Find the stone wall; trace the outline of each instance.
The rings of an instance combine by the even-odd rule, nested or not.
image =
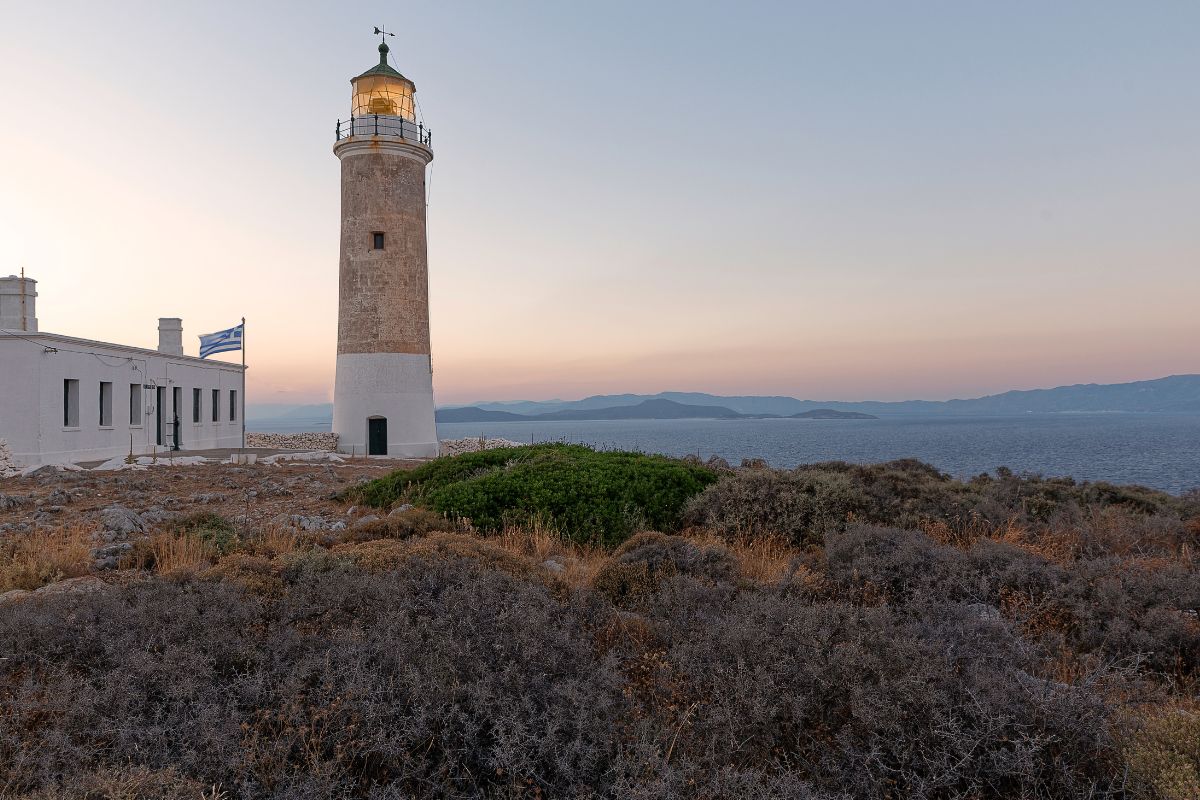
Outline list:
[[[409,154],[382,146],[371,152],[356,152],[348,149],[341,155],[342,185],[342,223],[340,251],[338,353],[430,353],[426,224],[425,162]],[[384,249],[373,250],[372,232],[385,234]]]
[[[455,440],[441,440],[440,445],[440,455],[449,456],[498,448],[524,446],[520,443],[500,438],[490,439],[479,437],[474,437]]]
[[[336,451],[338,442],[338,435],[328,432],[284,433],[263,433],[247,432],[246,437],[246,447],[259,448],[290,449],[312,451]]]
[[[18,469],[7,442],[5,439],[0,438],[0,477],[4,477],[16,473]]]

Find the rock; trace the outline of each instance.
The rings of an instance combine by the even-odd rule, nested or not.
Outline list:
[[[66,491],[60,488],[55,488],[47,497],[47,502],[56,506],[62,506],[71,503],[73,499],[72,495]]]
[[[769,468],[768,462],[761,458],[744,458],[741,462],[741,468],[753,470],[764,470]]]
[[[713,455],[704,463],[707,467],[715,471],[724,472],[731,471],[732,467],[727,460],[717,455]]]
[[[347,526],[345,522],[340,520],[334,522],[330,524],[328,530],[335,532],[345,530]]]
[[[141,514],[142,521],[148,526],[155,525],[174,520],[179,516],[176,512],[170,511],[156,505],[151,507]]]
[[[63,594],[71,594],[92,593],[110,590],[111,586],[95,576],[89,575],[67,579],[43,586],[34,591],[29,591],[17,589],[0,594],[0,606],[10,603],[29,599],[30,597]]]
[[[94,568],[98,570],[112,570],[118,568],[123,557],[132,549],[133,545],[128,542],[119,542],[98,547],[91,551]]]
[[[226,498],[226,494],[216,493],[198,493],[191,496],[192,502],[200,504],[206,504],[223,502]]]
[[[74,578],[70,578],[38,588],[33,594],[42,595],[87,593],[107,591],[111,586],[96,576],[89,575]]]
[[[21,589],[14,589],[0,594],[0,607],[10,603],[18,601],[32,594],[30,591]]]
[[[127,536],[129,534],[146,532],[148,527],[145,520],[139,514],[119,504],[115,504],[104,509],[100,513],[100,522],[106,532]]]
[[[564,573],[566,568],[565,564],[558,560],[552,558],[544,561],[542,565],[545,568],[556,573]]]
[[[37,477],[41,478],[50,477],[56,477],[60,474],[57,465],[46,464],[23,472],[22,474],[27,477]]]
[[[371,513],[360,518],[353,523],[353,528],[359,528],[372,522],[378,521],[381,518]]]
[[[405,503],[395,508],[388,513],[388,517],[396,516],[412,510],[413,506],[410,504]]]
[[[14,509],[28,504],[31,499],[27,496],[23,496],[0,494],[0,511]]]
[[[994,606],[989,604],[976,602],[965,605],[965,609],[972,614],[982,620],[989,621],[999,621],[1002,617],[1000,610]]]
[[[320,516],[291,515],[286,518],[285,524],[295,528],[306,531],[325,531],[330,530],[331,526],[330,521]]]

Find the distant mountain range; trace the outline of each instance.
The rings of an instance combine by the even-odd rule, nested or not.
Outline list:
[[[436,418],[441,422],[598,420],[603,419],[658,419],[775,417],[827,418],[830,412],[883,416],[899,414],[974,415],[1009,415],[1031,413],[1144,412],[1200,413],[1200,375],[1179,375],[1153,380],[1116,384],[1084,384],[1046,389],[1007,392],[978,398],[941,401],[812,401],[783,396],[723,396],[704,393],[666,392],[653,395],[623,394],[594,396],[578,400],[480,402],[438,409]],[[296,405],[271,404],[247,407],[247,421],[275,420],[329,422],[332,415],[332,404]]]
[[[743,414],[724,406],[686,404],[662,398],[651,398],[632,405],[620,405],[601,408],[576,408],[536,414],[523,414],[471,406],[436,410],[436,421],[441,422],[532,421],[592,420],[667,419],[724,419],[780,417],[776,414]],[[809,419],[877,419],[871,415],[858,412],[846,412],[829,409],[818,409],[788,416]]]

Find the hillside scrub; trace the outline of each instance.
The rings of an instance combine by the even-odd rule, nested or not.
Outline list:
[[[920,461],[908,459],[871,465],[831,462],[803,465],[793,470],[743,469],[726,476],[689,501],[684,513],[685,523],[727,536],[773,534],[785,535],[798,545],[820,544],[825,534],[857,521],[904,528],[919,528],[935,522],[958,532],[975,526],[998,526],[1012,522],[1027,525],[1047,525],[1061,522],[1078,523],[1084,516],[1107,510],[1174,521],[1177,528],[1184,519],[1200,517],[1200,499],[1194,496],[1182,498],[1142,487],[1076,482],[1069,478],[1045,478],[1035,475],[1018,475],[1001,467],[995,476],[984,474],[965,482],[953,478]]]
[[[353,491],[357,503],[420,505],[371,520],[359,509],[340,530],[259,529],[213,516],[188,516],[150,531],[125,568],[85,592],[39,591],[0,602],[0,796],[30,800],[151,797],[340,798],[757,798],[931,800],[1104,797],[1114,800],[1191,800],[1197,792],[1200,665],[1200,511],[1195,498],[1009,474],[957,482],[918,462],[776,470],[740,469],[697,480],[689,503],[678,500],[677,533],[612,528],[584,537],[561,525],[520,527],[507,512],[540,521],[524,491],[550,474],[556,482],[536,498],[578,494],[593,504],[621,505],[589,490],[610,467],[565,468],[577,454],[550,451],[551,467],[523,466],[515,451],[479,453],[480,462],[445,458]],[[87,537],[9,539],[0,566],[35,582],[88,560]],[[516,473],[513,495],[484,494],[505,510],[495,531],[433,506],[426,494],[500,473]]]
[[[1092,681],[1062,683],[1045,679],[1039,654],[1024,643],[1018,625],[950,601],[913,612],[805,595],[790,582],[752,586],[731,580],[727,554],[696,552],[685,539],[659,535],[632,540],[619,561],[677,565],[644,592],[639,614],[613,607],[603,591],[555,591],[534,562],[497,554],[491,541],[437,533],[424,537],[317,548],[267,559],[234,554],[209,571],[152,578],[85,597],[52,596],[0,607],[0,762],[6,764],[0,796],[97,796],[98,788],[146,781],[158,796],[184,796],[199,784],[246,798],[391,797],[643,797],[700,786],[757,797],[1086,797],[1121,791],[1123,746],[1111,737],[1113,706]],[[250,573],[273,583],[242,581]]]
[[[411,470],[401,470],[347,492],[345,498],[380,508],[408,502],[457,519],[468,520],[477,531],[495,533],[507,526],[536,523],[556,528],[569,539],[616,545],[640,529],[675,530],[685,501],[717,480],[716,474],[705,467],[655,455],[615,451],[599,451],[584,446],[553,443],[517,448],[501,448],[438,459]]]

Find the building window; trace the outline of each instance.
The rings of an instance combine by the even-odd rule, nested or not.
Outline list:
[[[377,250],[383,250],[385,245],[385,234],[382,232],[372,232],[372,249]]]
[[[202,390],[199,388],[193,388],[192,395],[192,415],[193,423],[200,424],[202,417],[202,411],[201,407],[202,401]]]
[[[76,379],[64,379],[64,385],[63,404],[64,414],[63,423],[64,427],[79,427],[79,381]]]
[[[232,422],[237,420],[237,390],[229,390],[229,421]]]
[[[211,392],[212,407],[211,422],[219,422],[220,398],[220,389],[212,389]]]
[[[142,426],[142,397],[143,389],[141,384],[130,384],[129,401],[129,422],[130,426]]]
[[[110,382],[100,382],[99,399],[99,423],[101,427],[112,427],[112,390],[113,384]]]

